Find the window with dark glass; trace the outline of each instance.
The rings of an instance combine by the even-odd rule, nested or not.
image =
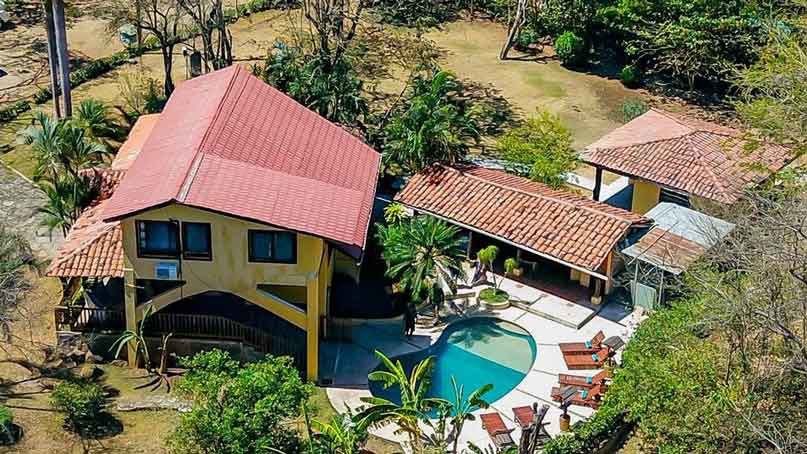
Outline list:
[[[250,230],[248,239],[249,245],[249,261],[254,262],[289,263],[296,263],[297,256],[296,237],[295,233],[279,231],[270,231]]]
[[[189,259],[203,259],[208,260],[212,258],[211,233],[210,224],[203,223],[182,222],[182,235],[183,257]]]
[[[176,223],[167,221],[136,221],[138,244],[138,255],[145,257],[176,257],[179,252],[179,244],[178,231]]]

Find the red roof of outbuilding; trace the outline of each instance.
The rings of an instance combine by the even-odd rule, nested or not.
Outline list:
[[[592,200],[568,191],[551,189],[546,185],[500,171],[469,165],[444,166],[440,165],[414,175],[395,200],[420,211],[439,216],[496,237],[504,239],[534,252],[586,270],[597,271],[609,254],[632,227],[649,225],[650,221],[642,216]]]
[[[790,162],[794,156],[789,148],[771,143],[754,144],[748,141],[741,132],[731,128],[655,109],[651,110],[608,134],[587,148],[582,156],[585,162],[607,170],[643,179],[677,190],[725,203],[732,203],[739,199],[747,187],[761,182]]]
[[[104,216],[107,220],[120,219],[157,206],[174,203],[210,210],[321,237],[347,246],[356,253],[364,247],[375,191],[380,155],[360,140],[235,65],[183,83],[174,92],[134,163],[105,209]]]

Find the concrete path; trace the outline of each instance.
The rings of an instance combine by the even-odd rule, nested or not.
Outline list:
[[[568,371],[557,343],[589,340],[601,329],[607,337],[619,336],[627,341],[643,318],[639,312],[627,313],[607,307],[579,330],[544,318],[517,307],[511,307],[504,310],[491,312],[479,311],[472,313],[493,315],[521,326],[532,335],[537,345],[537,353],[533,366],[519,385],[501,398],[491,403],[491,409],[475,413],[496,411],[502,416],[507,426],[514,429],[513,440],[519,440],[520,432],[513,419],[512,408],[536,403],[551,405],[545,421],[549,423],[547,430],[553,436],[560,434],[559,417],[562,413],[557,402],[551,400],[551,388],[557,386],[558,374],[567,373],[585,376],[592,375],[597,371]],[[411,340],[369,333],[368,337],[356,343],[331,344],[327,348],[330,356],[338,350],[339,364],[330,363],[328,369],[335,383],[326,390],[329,398],[337,411],[344,411],[348,407],[355,409],[363,405],[361,398],[370,396],[366,375],[379,364],[372,354],[372,349],[377,348],[392,357],[427,347],[437,340],[442,330],[425,330],[419,327]],[[467,447],[469,443],[484,447],[491,443],[478,418],[465,424],[460,440],[461,449]],[[389,425],[372,431],[375,435],[393,441],[405,444],[406,437],[395,433],[395,426]],[[595,411],[586,407],[571,406],[570,413],[573,422],[590,417]],[[616,359],[621,361],[621,351]]]
[[[29,242],[35,254],[41,259],[46,260],[52,258],[63,241],[62,232],[55,230],[50,233],[47,227],[43,225],[44,215],[37,210],[46,204],[46,196],[38,187],[28,180],[7,167],[0,165],[0,223],[22,234]]]

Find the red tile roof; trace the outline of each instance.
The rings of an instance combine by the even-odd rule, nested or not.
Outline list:
[[[122,241],[122,234],[119,222],[104,222],[102,216],[107,200],[85,210],[71,229],[59,251],[46,270],[46,275],[57,277],[123,277],[124,255]]]
[[[554,190],[545,185],[500,171],[473,166],[437,166],[414,176],[397,196],[396,200],[419,211],[429,213],[476,229],[492,236],[502,238],[544,256],[591,271],[598,271],[607,256],[632,227],[645,224],[650,221],[639,215],[562,190]]]
[[[99,196],[93,205],[83,212],[71,229],[62,245],[46,271],[46,275],[57,277],[123,277],[124,255],[120,222],[104,222],[102,214],[109,199],[116,189],[126,170],[117,170],[96,168],[82,171],[83,174],[92,176],[100,186]]]
[[[140,116],[130,131],[126,141],[120,147],[110,167],[115,170],[128,169],[131,165],[139,153],[160,117],[160,114],[149,114]]]
[[[113,194],[121,182],[127,170],[137,156],[146,137],[153,127],[160,115],[144,115],[139,118],[131,130],[128,138],[118,151],[110,168],[95,168],[83,170],[80,174],[92,177],[99,186],[99,194],[92,206],[84,211],[71,229],[62,245],[46,271],[46,275],[57,277],[123,277],[124,252],[122,242],[122,233],[119,221],[105,222],[103,216],[107,201]]]
[[[381,156],[361,141],[235,65],[183,83],[175,91],[118,190],[109,201],[103,216],[108,220],[117,220],[160,205],[173,202],[244,218],[321,237],[341,244],[357,255],[365,245]]]
[[[583,154],[583,160],[589,164],[622,174],[635,177],[677,190],[725,203],[731,203],[739,199],[746,188],[763,180],[789,163],[793,157],[790,148],[766,142],[753,149],[740,131],[730,128],[658,110],[652,109],[647,113],[616,129],[588,147]]]

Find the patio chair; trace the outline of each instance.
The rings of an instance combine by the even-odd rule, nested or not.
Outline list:
[[[573,370],[586,370],[601,369],[605,363],[610,358],[611,352],[610,348],[605,347],[600,349],[595,353],[590,354],[570,353],[564,353],[563,357],[568,369]]]
[[[574,386],[580,388],[590,389],[598,385],[606,386],[606,381],[611,379],[611,375],[610,371],[604,370],[592,376],[582,376],[563,374],[559,374],[559,384],[562,386]]]
[[[522,430],[521,440],[519,444],[521,447],[528,446],[542,445],[547,440],[551,439],[551,435],[547,432],[546,427],[550,422],[543,422],[550,407],[546,404],[542,405],[539,410],[536,402],[531,406],[516,407],[512,409],[513,411],[515,420]],[[526,452],[533,452],[529,450]]]
[[[481,421],[483,426],[489,435],[497,450],[502,450],[515,444],[510,433],[515,429],[508,429],[505,425],[501,417],[498,413],[489,413],[480,415]]]
[[[600,407],[603,395],[605,390],[599,384],[593,388],[589,389],[578,389],[574,396],[567,401],[572,405],[584,406],[590,408],[597,409]],[[558,402],[563,402],[564,400],[561,390],[561,387],[553,387],[551,393],[552,399]]]
[[[603,339],[605,340],[604,332],[600,331],[589,341],[583,342],[559,343],[560,350],[564,354],[590,354],[597,353],[602,346]]]

